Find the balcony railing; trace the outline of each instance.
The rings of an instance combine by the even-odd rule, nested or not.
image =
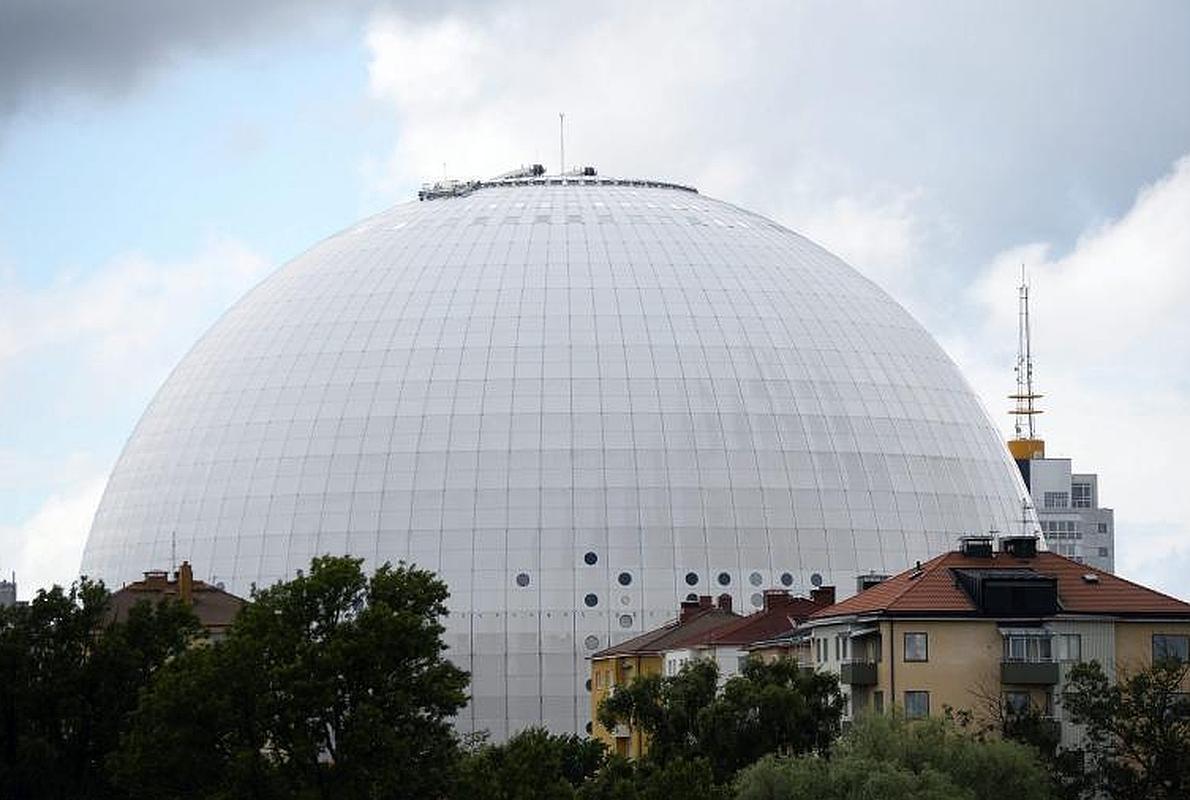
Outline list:
[[[840,677],[841,683],[852,685],[867,686],[875,685],[877,681],[877,666],[874,662],[858,660],[845,661],[841,664]]]
[[[1002,683],[1016,685],[1052,685],[1058,683],[1060,674],[1058,662],[1051,660],[1040,661],[1006,660],[1001,663]]]

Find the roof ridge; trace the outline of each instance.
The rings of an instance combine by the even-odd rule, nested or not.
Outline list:
[[[1126,585],[1132,589],[1138,589],[1150,594],[1185,605],[1190,608],[1190,603],[1177,597],[1140,584],[1116,574],[1075,560],[1062,554],[1052,551],[1045,551],[1062,560],[1074,565],[1080,569],[1092,572],[1101,580],[1105,577]]]
[[[950,552],[945,552],[923,563],[919,562],[920,568],[916,577],[912,574],[915,568],[907,569],[893,578],[897,578],[906,575],[906,585],[890,597],[884,607],[889,608],[918,586],[922,585],[921,578],[934,572],[948,557]],[[862,592],[853,596],[857,597],[862,596]]]

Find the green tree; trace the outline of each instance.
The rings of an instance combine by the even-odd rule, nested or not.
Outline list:
[[[1190,668],[1186,663],[1166,660],[1112,682],[1097,662],[1079,664],[1071,669],[1062,702],[1073,723],[1086,725],[1085,763],[1091,794],[1115,798],[1149,798],[1156,800],[1190,797],[1190,705],[1185,690]]]
[[[113,622],[109,594],[101,584],[83,579],[66,590],[58,586],[39,592],[29,605],[0,610],[0,796],[18,798],[35,797],[100,798],[121,796],[107,780],[106,760],[116,748],[140,693],[163,664],[184,651],[201,632],[191,610],[178,602],[141,603],[131,608],[124,622]]]
[[[449,719],[466,701],[467,674],[446,661],[441,636],[447,589],[432,573],[403,565],[381,567],[369,580],[362,571],[360,558],[324,557],[314,559],[309,573],[254,593],[253,602],[240,613],[224,641],[177,659],[144,696],[113,769],[132,797],[220,798],[224,797],[413,798],[441,796],[449,784],[458,748]]]
[[[706,759],[677,757],[663,763],[651,757],[633,762],[619,756],[612,756],[598,772],[584,783],[577,793],[578,800],[671,800],[678,797],[687,800],[725,800],[730,796],[727,788],[717,783],[710,764]]]
[[[574,797],[576,789],[597,772],[604,763],[605,749],[601,742],[569,734],[555,735],[541,728],[531,728],[519,732],[502,744],[479,743],[463,755],[458,766],[454,795],[459,800],[486,798],[493,800],[562,800]]]
[[[686,665],[678,675],[639,677],[607,698],[599,710],[600,722],[608,728],[624,722],[649,735],[649,758],[663,764],[678,758],[703,759],[710,764],[718,782],[729,781],[736,771],[766,754],[825,753],[840,731],[843,703],[836,678],[827,674],[804,671],[791,659],[767,663],[750,658],[741,671],[718,690],[718,668],[712,660],[699,660]]]
[[[870,715],[857,720],[838,742],[829,760],[810,755],[794,757],[769,756],[738,773],[735,800],[848,800],[855,798],[954,800],[991,800],[1009,796],[1017,800],[1047,800],[1051,795],[1045,767],[1032,748],[1006,740],[986,740],[961,730],[946,720],[934,719],[908,722],[898,715]]]

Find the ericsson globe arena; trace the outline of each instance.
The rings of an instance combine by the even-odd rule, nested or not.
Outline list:
[[[326,240],[278,270],[231,308],[179,363],[141,418],[111,475],[86,546],[81,572],[115,586],[185,558],[199,576],[240,594],[292,575],[318,554],[353,554],[373,565],[404,560],[440,573],[451,591],[445,635],[451,659],[472,673],[471,702],[457,721],[461,730],[488,729],[496,739],[535,723],[560,731],[582,731],[589,717],[586,657],[593,651],[668,621],[687,594],[731,594],[736,609],[752,609],[769,586],[803,593],[819,583],[854,591],[857,573],[898,571],[952,546],[958,536],[1018,525],[1025,490],[1003,443],[972,390],[931,336],[882,290],[823,248],[764,218],[676,185],[588,176],[511,179],[460,185],[384,212]]]

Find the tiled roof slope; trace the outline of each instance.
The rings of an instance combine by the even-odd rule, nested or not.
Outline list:
[[[727,610],[715,607],[696,609],[685,620],[675,619],[663,626],[594,653],[591,657],[597,659],[613,656],[640,655],[657,655],[667,650],[685,647],[705,640],[707,635],[720,627],[731,624],[741,619],[739,615]]]
[[[769,598],[765,601],[771,603],[769,607],[720,627],[711,632],[701,644],[745,646],[758,641],[768,640],[790,631],[823,606],[807,598],[786,596],[782,598]]]
[[[989,557],[971,557],[958,552],[948,552],[847,599],[811,614],[812,620],[849,615],[883,613],[895,615],[922,613],[957,615],[976,612],[976,607],[966,593],[956,583],[952,569],[1031,569],[1042,575],[1056,577],[1061,613],[1131,616],[1190,616],[1190,605],[1177,599],[1051,552],[1040,552],[1035,557],[1025,558],[998,552]],[[1086,581],[1086,575],[1094,575],[1098,580]]]

